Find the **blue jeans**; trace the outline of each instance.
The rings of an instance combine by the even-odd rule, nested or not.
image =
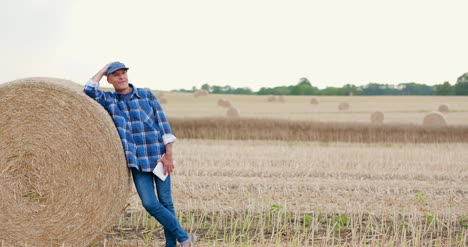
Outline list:
[[[134,184],[142,202],[143,206],[148,212],[151,215],[164,227],[164,232],[166,240],[166,246],[169,247],[176,246],[176,240],[182,242],[188,239],[188,234],[181,228],[180,224],[175,216],[175,212],[172,199],[171,190],[171,180],[169,175],[164,182],[151,172],[140,172],[135,168],[131,168]],[[156,183],[157,199],[154,188],[154,184]]]

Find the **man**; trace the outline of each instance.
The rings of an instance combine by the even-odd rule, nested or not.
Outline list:
[[[152,173],[159,160],[163,163],[165,175],[169,175],[174,169],[174,162],[172,157],[173,145],[176,139],[165,116],[160,104],[154,95],[148,90],[137,88],[128,83],[127,67],[122,63],[114,62],[106,65],[89,80],[85,87],[84,92],[103,106],[109,113],[113,119],[121,139],[128,166],[131,170],[134,183],[143,205],[145,209],[163,225],[166,241],[166,246],[176,246],[176,241],[180,242],[183,247],[192,245],[196,241],[196,236],[183,230],[176,218],[171,193],[171,181],[169,176],[163,181]],[[99,82],[105,74],[107,80],[115,89],[115,93],[99,91]],[[155,183],[157,192],[157,198],[154,189]]]

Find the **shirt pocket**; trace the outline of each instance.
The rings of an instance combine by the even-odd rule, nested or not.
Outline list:
[[[140,116],[141,117],[140,119],[146,124],[153,126],[156,121],[155,121],[154,117],[154,113],[152,107],[148,104],[150,103],[145,102],[143,103],[142,101],[142,104],[139,104]]]

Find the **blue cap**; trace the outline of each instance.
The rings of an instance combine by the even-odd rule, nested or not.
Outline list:
[[[126,69],[126,70],[130,69],[123,64],[123,63],[116,61],[118,62],[115,62],[111,63],[107,69],[106,73],[106,77],[107,76],[112,73],[116,71],[122,69]]]

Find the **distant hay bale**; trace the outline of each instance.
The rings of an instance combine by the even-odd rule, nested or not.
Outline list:
[[[285,101],[285,97],[283,95],[279,95],[278,98],[278,102],[284,103]]]
[[[105,229],[116,222],[126,204],[131,181],[120,139],[112,119],[103,107],[83,93],[83,86],[73,82],[54,78],[28,78],[0,84],[0,238],[0,242],[5,246],[88,246],[104,233]]]
[[[277,100],[276,96],[272,95],[270,95],[269,97],[268,95],[267,101],[270,102],[275,102]]]
[[[194,97],[208,96],[209,94],[210,93],[206,90],[199,90],[194,93]]]
[[[345,111],[349,110],[349,104],[347,102],[343,102],[338,105],[338,109],[341,111]]]
[[[383,124],[384,118],[384,113],[380,111],[376,111],[371,114],[371,123],[374,124]]]
[[[167,104],[168,102],[167,98],[163,97],[158,97],[159,102],[162,104]]]
[[[444,113],[448,113],[450,112],[449,107],[449,105],[447,104],[441,104],[440,106],[439,104],[438,110],[439,112]]]
[[[228,108],[232,106],[232,103],[230,101],[223,98],[220,98],[217,103],[217,105],[223,107]]]
[[[238,118],[240,117],[240,113],[238,109],[235,107],[231,106],[227,111],[227,117],[230,118]]]
[[[319,102],[318,98],[314,97],[312,97],[310,101],[310,104],[319,104]]]
[[[165,96],[164,92],[160,91],[159,91],[155,93],[155,95],[157,98],[161,98]]]
[[[447,121],[445,117],[442,113],[434,111],[426,115],[423,120],[423,126],[438,126],[440,127],[447,126]]]

